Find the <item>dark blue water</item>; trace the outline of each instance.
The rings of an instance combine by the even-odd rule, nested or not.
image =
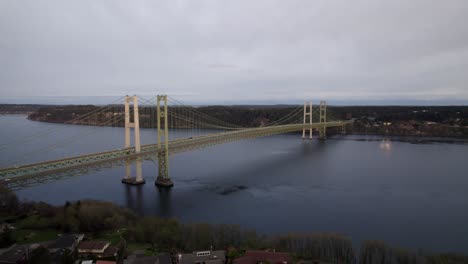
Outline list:
[[[352,237],[356,244],[365,239],[377,239],[387,241],[390,245],[440,252],[444,251],[468,253],[468,145],[463,143],[452,144],[429,141],[423,144],[373,137],[357,136],[335,137],[326,141],[302,141],[299,135],[289,134],[234,142],[170,156],[170,174],[175,184],[174,188],[167,192],[160,192],[153,184],[157,171],[156,162],[146,161],[143,167],[143,173],[147,183],[140,187],[123,185],[120,181],[124,174],[124,168],[112,168],[21,190],[16,193],[23,199],[40,200],[55,204],[63,204],[66,200],[91,199],[107,200],[129,207],[142,214],[175,217],[185,222],[231,223],[255,229],[262,233],[311,232],[338,232]],[[123,128],[74,126],[27,121],[24,116],[0,116],[2,155],[0,161],[3,165],[12,164],[10,160],[36,161],[46,159],[123,147]],[[49,128],[57,129],[58,133],[43,135],[12,147],[2,145],[30,135],[38,135]],[[142,130],[143,143],[154,143],[156,138],[154,129]],[[173,137],[186,137],[192,135],[187,131],[173,131]],[[54,148],[40,149],[61,140],[68,143]],[[64,139],[83,134],[90,134],[73,142]]]

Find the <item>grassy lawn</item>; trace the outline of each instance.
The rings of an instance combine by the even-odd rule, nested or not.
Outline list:
[[[138,250],[143,250],[145,253],[145,255],[150,256],[156,255],[159,253],[156,251],[152,251],[151,248],[151,244],[145,243],[136,243],[132,242],[127,244],[127,251],[129,254],[133,254],[131,253]]]
[[[40,230],[21,229],[19,230],[14,231],[14,236],[17,242],[17,243],[22,244],[33,243],[49,241],[54,240],[56,239],[58,234],[57,230],[50,230],[46,229]]]
[[[158,252],[151,249],[151,244],[147,243],[143,243],[127,242],[127,251],[130,254],[135,251],[140,250],[144,251],[147,256],[157,255]],[[125,230],[126,229],[121,229],[110,233],[100,234],[100,235],[93,238],[93,239],[111,242],[111,245],[116,246],[121,240],[121,234],[122,236]]]
[[[96,240],[98,240],[107,241],[111,243],[111,245],[115,246],[119,243],[121,239],[122,231],[121,231],[118,230],[111,233],[108,233],[102,234],[94,238]]]

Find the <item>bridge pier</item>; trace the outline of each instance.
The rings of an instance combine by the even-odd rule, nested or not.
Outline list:
[[[172,187],[174,184],[169,176],[169,148],[168,144],[169,140],[168,133],[168,118],[167,95],[157,95],[157,136],[158,158],[158,176],[154,184],[159,187],[168,188]],[[161,141],[164,133],[164,142]],[[163,125],[161,118],[165,119]],[[164,131],[162,131],[162,126],[164,127]],[[161,103],[163,104],[161,109]]]
[[[133,128],[134,130],[134,137],[135,153],[140,153],[141,151],[140,137],[139,120],[139,116],[138,101],[137,96],[131,96],[131,97],[127,95],[125,98],[125,144],[124,148],[130,148],[130,129]],[[125,163],[125,176],[122,180],[122,183],[134,185],[138,185],[146,183],[142,176],[142,161],[141,157],[138,157],[135,162],[136,168],[136,177],[131,177],[131,170],[132,162],[128,160]],[[130,122],[130,101],[133,101],[133,122]]]
[[[167,162],[166,155],[167,152],[163,151],[159,151],[158,154],[158,176],[155,182],[155,185],[159,187],[171,187],[174,185],[171,179],[169,178],[168,173],[168,166]]]
[[[304,113],[303,124],[302,139],[306,139],[306,132],[307,116],[309,116],[309,139],[312,139],[312,102],[309,103],[310,107],[309,106],[309,111],[307,114],[307,102],[305,102],[304,105]]]
[[[136,168],[136,177],[131,177],[131,161],[126,161],[125,168],[126,166],[126,174],[124,178],[122,179],[122,183],[133,185],[140,185],[145,183],[145,181],[142,176],[142,160],[139,156],[135,162]]]
[[[173,187],[174,184],[170,178],[162,178],[158,177],[155,182],[155,185],[158,187],[165,188],[169,188]]]
[[[326,113],[326,101],[320,101],[320,119],[320,123],[324,123],[327,122]],[[326,126],[324,125],[320,127],[319,128],[319,139],[324,140],[326,139]]]

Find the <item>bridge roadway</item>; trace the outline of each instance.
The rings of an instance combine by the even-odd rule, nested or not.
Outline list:
[[[121,149],[79,156],[64,159],[48,161],[8,168],[0,169],[0,185],[10,186],[22,181],[27,181],[31,179],[52,174],[63,173],[75,170],[80,170],[84,168],[91,168],[96,166],[100,166],[118,161],[134,160],[140,157],[144,158],[153,157],[157,154],[159,150],[156,143],[155,144],[143,145],[140,153],[136,153],[134,148]],[[169,154],[173,154],[214,145],[245,139],[274,135],[297,131],[301,131],[305,124],[295,124],[241,129],[232,131],[216,133],[188,138],[172,140],[168,143],[169,147]],[[328,127],[337,127],[352,123],[349,121],[335,121],[333,122],[313,123],[311,128]],[[305,128],[310,128],[308,123]]]

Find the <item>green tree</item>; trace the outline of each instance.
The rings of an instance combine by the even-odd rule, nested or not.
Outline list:
[[[17,213],[20,204],[18,199],[16,195],[8,189],[4,188],[5,187],[0,186],[0,216],[3,215],[14,215]]]

